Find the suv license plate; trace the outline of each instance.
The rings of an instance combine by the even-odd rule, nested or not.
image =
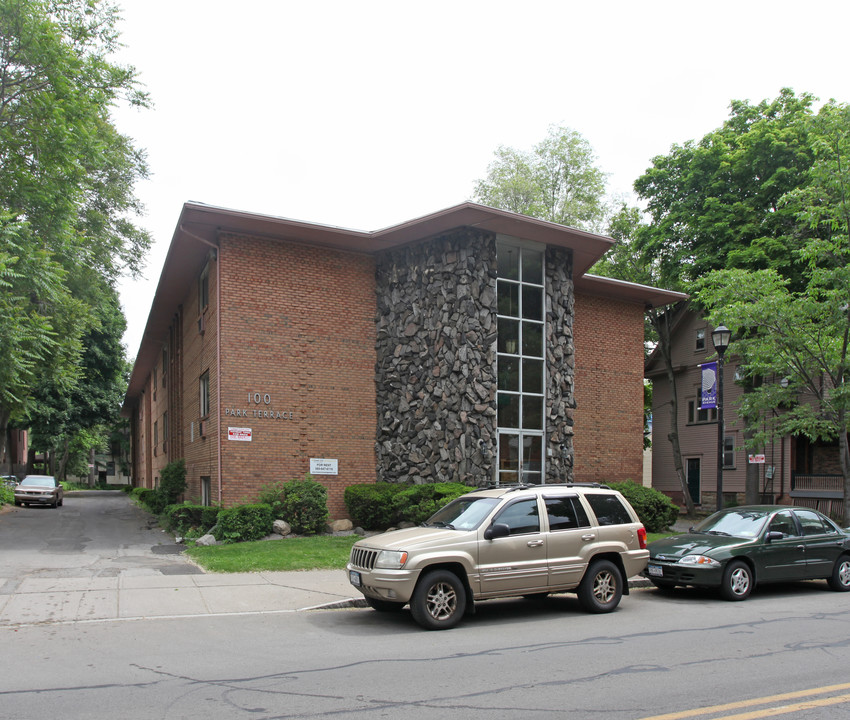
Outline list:
[[[648,575],[658,577],[663,577],[663,569],[661,566],[653,565],[648,565],[647,569]]]
[[[361,585],[361,576],[360,572],[351,570],[349,572],[349,577],[350,583],[354,586],[359,588]]]

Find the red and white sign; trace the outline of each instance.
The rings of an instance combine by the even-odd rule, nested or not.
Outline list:
[[[252,428],[236,427],[228,427],[228,440],[239,441],[245,441],[249,442],[252,441]]]
[[[766,460],[764,454],[752,455],[752,454],[748,456],[748,460],[750,464],[765,464]]]

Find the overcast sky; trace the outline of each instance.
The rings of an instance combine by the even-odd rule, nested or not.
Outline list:
[[[183,203],[188,200],[370,232],[470,200],[475,180],[483,176],[499,144],[530,150],[554,123],[571,127],[591,142],[613,193],[630,193],[633,181],[673,144],[699,138],[725,121],[731,99],[770,100],[784,87],[850,102],[846,30],[850,22],[850,2],[843,0],[797,2],[750,0],[605,1],[591,2],[517,0],[393,2],[298,0],[118,0],[123,9],[121,62],[135,66],[154,103],[153,110],[115,112],[116,125],[147,151],[152,177],[136,188],[148,211],[139,223],[151,231],[155,241],[143,280],[123,282],[120,293],[129,325],[124,339],[131,359],[137,352],[162,266]]]

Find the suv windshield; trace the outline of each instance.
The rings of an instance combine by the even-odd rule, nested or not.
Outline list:
[[[711,516],[693,528],[693,532],[700,533],[714,534],[745,538],[755,537],[759,534],[767,518],[767,513],[760,511],[739,511],[722,511]]]
[[[460,530],[472,530],[478,527],[499,502],[499,498],[483,497],[463,497],[455,500],[439,510],[424,523],[425,526],[447,527]]]

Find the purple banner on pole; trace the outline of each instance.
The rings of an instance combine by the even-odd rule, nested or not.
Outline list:
[[[701,371],[701,409],[711,409],[717,407],[717,362],[711,362],[700,365]]]

